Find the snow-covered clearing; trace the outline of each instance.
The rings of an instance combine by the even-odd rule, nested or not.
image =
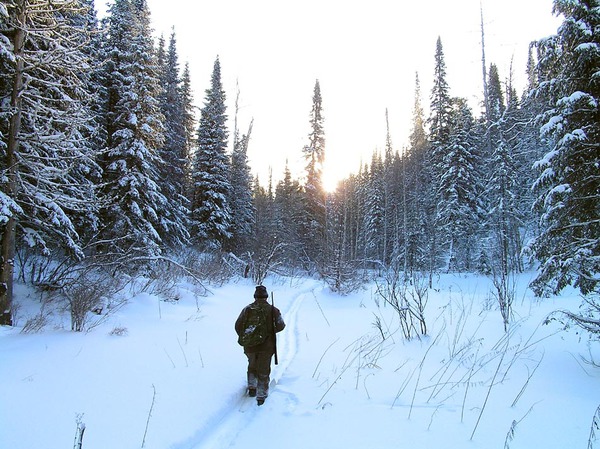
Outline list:
[[[446,275],[437,280],[429,295],[427,310],[428,337],[405,342],[399,330],[397,313],[376,296],[374,284],[345,298],[332,294],[315,280],[265,280],[288,326],[279,336],[279,365],[273,367],[271,394],[262,408],[244,396],[246,361],[232,326],[241,308],[252,300],[254,286],[245,280],[212,289],[208,297],[196,297],[192,285],[181,284],[178,302],[166,302],[148,293],[133,294],[126,305],[88,333],[70,333],[68,316],[53,315],[56,324],[37,334],[22,334],[19,328],[35,311],[36,302],[20,290],[21,310],[17,328],[0,328],[0,384],[3,388],[0,404],[0,449],[67,449],[73,447],[78,419],[86,425],[82,448],[216,449],[229,447],[298,448],[528,448],[587,448],[594,417],[600,404],[600,371],[581,360],[591,355],[586,336],[560,330],[559,323],[541,324],[549,313],[559,308],[577,309],[581,299],[573,292],[541,302],[525,288],[530,276],[518,278],[513,326],[505,334],[501,317],[491,297],[491,282],[483,277]],[[598,343],[591,347],[592,354],[600,361]],[[600,447],[598,434],[590,447]]]

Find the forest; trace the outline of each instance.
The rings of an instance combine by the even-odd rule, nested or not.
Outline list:
[[[179,62],[175,32],[167,39],[153,37],[146,0],[115,0],[104,19],[99,20],[92,0],[3,0],[0,4],[0,238],[0,325],[11,325],[15,305],[14,283],[21,282],[68,299],[74,330],[81,330],[82,315],[101,307],[98,290],[107,294],[132,276],[162,277],[168,268],[206,283],[243,275],[259,283],[270,273],[300,273],[320,279],[335,292],[347,294],[374,275],[386,279],[391,297],[402,284],[428,282],[441,273],[480,273],[491,277],[506,325],[510,317],[513,276],[531,268],[538,271],[530,287],[540,297],[560,293],[567,285],[577,288],[585,298],[582,314],[571,317],[592,332],[599,333],[600,211],[600,8],[597,0],[554,0],[554,13],[564,18],[556,35],[531,43],[527,65],[527,88],[516,93],[509,74],[500,75],[495,64],[484,61],[484,112],[476,115],[465,99],[450,96],[442,40],[437,41],[432,91],[421,92],[418,73],[415,78],[410,140],[403,149],[393,148],[389,134],[383,154],[375,151],[370,162],[342,181],[334,192],[326,192],[321,176],[327,147],[322,101],[326,94],[315,81],[304,148],[305,175],[295,180],[287,168],[280,182],[261,184],[253,175],[247,157],[253,127],[228,129],[228,117],[238,112],[227,110],[218,57],[196,117],[188,65]],[[424,112],[424,97],[429,98],[427,117]]]

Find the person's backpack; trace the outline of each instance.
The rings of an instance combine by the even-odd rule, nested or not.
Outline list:
[[[257,304],[252,304],[247,307],[245,315],[245,319],[242,331],[238,338],[238,343],[242,346],[249,347],[258,345],[264,342],[268,336],[268,326],[267,321],[269,318],[269,308],[261,306]]]

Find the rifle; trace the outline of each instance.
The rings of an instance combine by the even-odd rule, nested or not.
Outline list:
[[[271,290],[272,308],[271,312],[272,316],[273,331],[274,349],[274,361],[275,365],[278,365],[277,341],[276,330],[276,321],[274,311],[275,310],[274,303],[274,296],[272,291]]]

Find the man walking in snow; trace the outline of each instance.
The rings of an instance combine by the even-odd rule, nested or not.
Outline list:
[[[235,329],[238,336],[238,341],[244,348],[244,352],[248,359],[247,379],[248,385],[248,396],[257,398],[257,405],[262,405],[268,395],[271,367],[271,360],[276,350],[276,333],[281,331],[286,327],[279,309],[268,303],[268,294],[265,286],[260,285],[255,288],[254,302],[246,306],[241,312],[235,323]]]

